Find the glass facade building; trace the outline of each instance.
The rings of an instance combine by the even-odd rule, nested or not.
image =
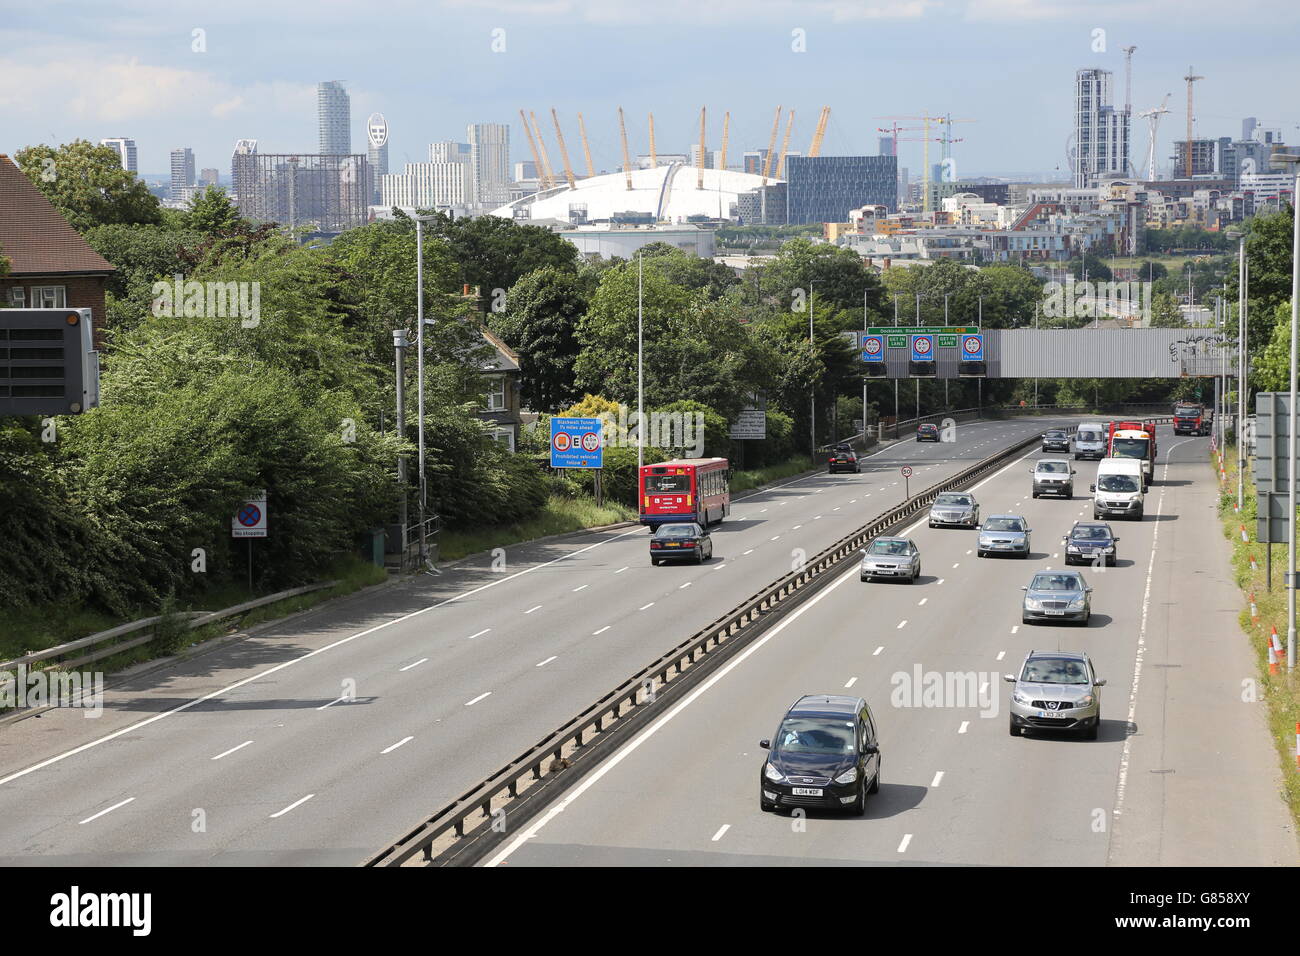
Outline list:
[[[892,210],[897,209],[897,158],[893,156],[822,156],[814,157],[786,156],[787,202],[787,223],[798,224],[848,221],[849,211],[866,205],[883,205]]]

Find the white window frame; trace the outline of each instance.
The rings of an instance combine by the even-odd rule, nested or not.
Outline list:
[[[9,289],[8,294],[9,303],[10,307],[22,309],[26,307],[26,291],[24,287],[18,286]]]
[[[66,286],[35,286],[30,288],[32,308],[66,308]],[[47,296],[54,300],[46,303]]]
[[[489,412],[507,411],[506,380],[505,375],[489,376],[489,387],[485,395],[486,408]]]
[[[511,453],[514,453],[515,449],[514,429],[507,427],[496,427],[491,430],[491,436],[494,441],[505,444]]]

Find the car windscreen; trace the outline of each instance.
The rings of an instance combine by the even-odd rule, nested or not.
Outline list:
[[[655,536],[662,538],[678,538],[693,537],[697,534],[695,525],[683,524],[685,525],[668,525],[662,526],[656,531]]]
[[[685,493],[690,491],[690,475],[647,475],[645,479],[646,493]]]
[[[1132,493],[1138,491],[1138,484],[1135,477],[1127,475],[1102,475],[1097,482],[1098,491],[1113,493]]]
[[[1100,433],[1092,431],[1081,431],[1076,433],[1076,441],[1081,442],[1093,442],[1100,441],[1101,439]]]
[[[1199,415],[1200,411],[1199,407],[1188,406],[1176,407],[1173,414],[1178,417],[1195,417]]]
[[[1116,438],[1112,443],[1111,456],[1121,458],[1134,458],[1139,459],[1146,458],[1148,453],[1148,440],[1139,438]]]
[[[1097,526],[1086,526],[1073,529],[1071,537],[1077,540],[1109,540],[1110,534],[1105,528]]]
[[[1041,461],[1037,463],[1037,469],[1038,473],[1058,474],[1068,473],[1070,469],[1069,464],[1065,462],[1045,461]]]
[[[969,507],[972,503],[970,496],[957,494],[940,494],[933,504],[941,506],[954,506]]]
[[[889,555],[893,556],[909,554],[909,547],[907,543],[902,541],[874,541],[867,551],[874,555]]]
[[[1026,682],[1057,684],[1089,684],[1087,666],[1082,661],[1075,659],[1034,658],[1026,662],[1020,680]]]
[[[773,752],[839,755],[856,753],[856,738],[854,722],[840,719],[804,717],[788,717],[783,722],[773,743]]]
[[[1066,437],[1064,432],[1058,431],[1050,431],[1045,434],[1045,438],[1052,439],[1061,439]]]
[[[1070,575],[1045,573],[1035,575],[1030,586],[1030,590],[1041,591],[1075,591],[1080,590],[1080,583],[1078,578]]]
[[[1023,524],[1020,520],[1011,518],[991,518],[985,523],[984,530],[996,532],[1020,532],[1024,531]]]

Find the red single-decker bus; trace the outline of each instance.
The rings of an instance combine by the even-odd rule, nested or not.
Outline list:
[[[644,465],[640,468],[638,481],[640,522],[654,529],[659,525],[676,521],[692,521],[704,526],[722,521],[730,512],[729,479],[729,461],[723,458],[692,458]]]

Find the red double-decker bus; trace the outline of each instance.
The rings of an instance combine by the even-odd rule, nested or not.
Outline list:
[[[722,521],[730,512],[729,479],[729,461],[723,458],[696,458],[675,460],[641,466],[638,477],[640,522],[654,529],[659,525],[675,521],[693,521],[705,526]]]

